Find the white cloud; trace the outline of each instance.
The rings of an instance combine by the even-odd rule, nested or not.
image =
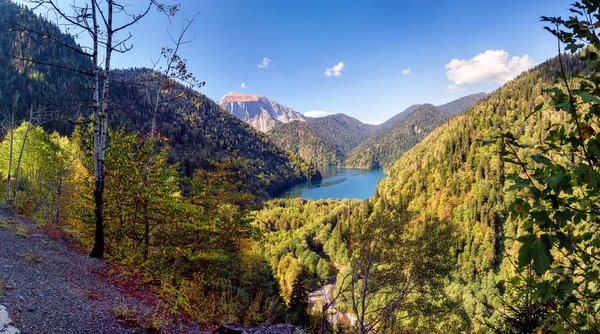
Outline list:
[[[377,120],[368,120],[364,122],[365,124],[378,125],[383,123],[383,121]]]
[[[494,82],[499,84],[503,84],[512,79],[524,71],[534,66],[535,64],[529,55],[524,55],[520,57],[514,56],[509,59],[509,54],[503,50],[487,50],[467,60],[461,59],[453,59],[445,66],[448,79],[453,83],[448,86],[448,91],[456,91],[465,90],[460,85],[486,82]]]
[[[268,68],[271,64],[272,62],[270,58],[264,57],[260,63],[258,65],[259,68]]]
[[[324,117],[330,115],[331,113],[321,110],[312,110],[304,113],[305,116],[310,117],[316,118],[320,117]]]
[[[407,75],[411,74],[411,69],[403,69],[402,72],[403,74]]]
[[[243,81],[241,84],[241,88],[246,88],[246,85]]]
[[[341,72],[343,69],[345,65],[343,62],[339,62],[339,63],[331,68],[327,68],[324,73],[323,76],[328,77],[333,77],[331,76],[337,77],[341,76]]]

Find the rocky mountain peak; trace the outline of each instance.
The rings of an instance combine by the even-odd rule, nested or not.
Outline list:
[[[246,122],[256,129],[263,132],[267,132],[280,125],[295,120],[306,121],[305,117],[301,114],[284,105],[278,103],[265,97],[254,94],[247,94],[234,92],[230,92],[221,98],[218,103],[220,107],[224,109],[238,118]]]
[[[223,103],[240,102],[257,102],[261,96],[254,94],[249,94],[234,92],[230,92],[223,96],[223,97],[219,102],[219,104]]]

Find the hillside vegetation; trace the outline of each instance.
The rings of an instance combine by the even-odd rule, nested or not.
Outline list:
[[[343,114],[339,114],[310,119],[305,123],[291,122],[280,126],[271,131],[269,135],[277,146],[296,153],[306,160],[315,164],[363,168],[387,167],[445,121],[468,108],[487,94],[481,93],[466,96],[437,107],[430,104],[413,105],[378,126],[364,124],[357,120]]]
[[[405,152],[418,143],[436,128],[442,124],[447,118],[444,113],[431,104],[424,104],[417,107],[392,125],[382,130],[377,132],[350,152],[349,156],[345,163],[346,166],[365,168],[371,168],[385,166],[395,161]]]
[[[0,56],[0,118],[8,122],[14,113],[15,124],[28,119],[31,108],[36,110],[35,122],[50,131],[58,130],[61,135],[70,135],[78,115],[87,117],[91,110],[80,107],[90,98],[86,86],[81,84],[89,78],[73,70],[90,71],[91,64],[88,59],[49,39],[45,39],[32,31],[48,32],[76,46],[73,39],[27,9],[16,5],[8,0],[0,0],[0,48],[5,54]],[[158,111],[158,132],[167,139],[171,147],[170,162],[179,164],[180,171],[191,177],[196,169],[210,169],[212,161],[223,161],[230,158],[240,158],[246,161],[243,168],[248,191],[252,193],[259,199],[266,199],[276,195],[294,184],[321,176],[316,169],[302,160],[299,156],[279,149],[265,136],[223,110],[207,97],[180,84],[174,84],[168,103],[162,103]],[[124,126],[129,131],[147,135],[150,131],[153,103],[149,98],[148,91],[156,91],[159,76],[147,69],[116,70],[111,96],[116,113],[109,121],[111,128],[118,129]],[[26,62],[12,56],[35,60],[35,62]],[[45,65],[39,63],[55,64],[61,67]]]
[[[149,332],[173,331],[171,321],[180,317],[211,329],[224,323],[267,324],[290,322],[312,333],[596,333],[600,331],[600,172],[600,37],[594,32],[600,21],[600,7],[593,1],[572,4],[571,19],[541,18],[571,53],[561,54],[525,72],[488,95],[474,94],[438,107],[428,104],[414,105],[377,128],[341,114],[285,124],[264,135],[221,108],[210,99],[169,76],[147,69],[106,69],[97,79],[105,82],[103,99],[91,98],[101,85],[88,86],[89,61],[64,50],[53,37],[67,42],[66,50],[76,51],[73,39],[23,6],[0,0],[0,24],[18,28],[0,30],[0,48],[17,54],[0,56],[0,119],[4,121],[0,152],[0,172],[6,207],[39,223],[41,233],[48,233],[52,240],[68,240],[84,249],[102,247],[89,255],[105,259],[124,278],[138,282],[165,311],[149,314],[139,310],[120,310],[121,317]],[[316,163],[386,168],[387,176],[378,183],[375,195],[367,200],[310,200],[273,197],[293,183],[320,177]],[[28,237],[28,229],[9,221],[0,224],[7,237]],[[53,38],[42,38],[29,29],[51,30]],[[101,133],[107,133],[106,150],[100,149]],[[95,2],[96,7],[111,8],[112,1]],[[57,115],[70,116],[66,126]],[[42,65],[44,59],[61,64]],[[109,22],[102,26],[110,34]]]
[[[346,166],[365,168],[388,167],[407,151],[426,137],[435,129],[447,120],[466,110],[487,94],[479,93],[466,96],[437,107],[429,104],[414,105],[380,125],[375,133],[351,151],[345,163]]]
[[[171,96],[179,96],[158,108],[157,129],[161,136],[166,138],[171,149],[170,157],[171,163],[178,163],[184,175],[191,176],[198,169],[211,169],[211,161],[222,161],[232,158],[243,159],[242,169],[246,190],[260,199],[265,199],[276,195],[296,183],[321,177],[315,167],[303,161],[298,155],[287,152],[277,147],[263,134],[253,129],[247,124],[220,108],[216,103],[200,93],[176,84],[171,91]],[[154,74],[149,69],[116,70],[115,75],[122,84],[115,83],[113,91],[114,98],[118,103],[118,110],[111,122],[114,128],[122,126],[130,132],[139,132],[143,134],[150,132],[152,103],[145,96],[146,89],[155,90],[158,83]]]
[[[368,138],[376,130],[375,126],[363,123],[353,118],[343,114],[336,114],[323,117],[308,119],[307,123],[292,122],[281,125],[269,133],[269,137],[280,147],[290,151],[295,152],[304,159],[315,164],[343,165],[348,153],[355,147]]]
[[[556,75],[560,68],[558,58],[554,58],[521,75],[476,104],[466,112],[455,117],[437,129],[390,166],[388,176],[379,183],[375,198],[365,202],[335,201],[325,202],[275,201],[258,213],[256,222],[266,235],[264,252],[282,286],[303,269],[313,274],[312,279],[326,281],[335,277],[332,271],[327,279],[324,261],[331,267],[342,268],[350,264],[349,255],[352,249],[352,226],[360,225],[372,215],[373,208],[381,207],[394,208],[405,204],[416,222],[433,220],[456,226],[457,232],[451,246],[455,268],[449,280],[445,282],[445,297],[434,302],[454,304],[452,314],[440,314],[443,320],[438,327],[427,324],[444,332],[470,329],[479,332],[485,330],[484,319],[495,319],[500,316],[496,309],[511,267],[504,259],[505,247],[510,247],[518,227],[507,219],[507,208],[514,195],[507,191],[506,176],[517,167],[505,165],[500,156],[501,144],[492,138],[509,129],[525,142],[538,142],[551,121],[557,121],[555,113],[538,112],[531,118],[526,118],[539,102],[546,101],[541,91],[554,86]],[[582,66],[580,58],[564,55],[562,60],[569,71]],[[434,106],[424,104],[423,116],[438,115],[440,122],[445,118]],[[299,267],[290,269],[281,265],[289,262],[289,257],[297,259]],[[340,281],[343,270],[337,275]]]

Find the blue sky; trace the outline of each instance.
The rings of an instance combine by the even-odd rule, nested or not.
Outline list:
[[[363,121],[384,121],[414,103],[442,104],[467,94],[483,91],[490,92],[521,71],[556,55],[556,40],[544,30],[538,17],[564,15],[570,1],[545,0],[507,1],[478,0],[474,1],[422,0],[418,1],[264,0],[182,0],[182,15],[189,17],[200,12],[188,34],[194,40],[182,48],[181,55],[188,60],[188,68],[207,85],[200,91],[215,100],[232,91],[263,95],[303,113],[313,110],[347,114]],[[115,54],[114,65],[120,67],[148,66],[158,57],[161,47],[168,44],[168,21],[154,11],[132,29],[134,49],[125,55]],[[172,21],[171,32],[177,33],[181,25],[181,16]],[[130,0],[134,8],[146,0]],[[269,59],[268,66],[259,67],[265,57]]]

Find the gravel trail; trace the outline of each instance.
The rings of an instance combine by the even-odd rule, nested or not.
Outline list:
[[[5,306],[13,326],[23,334],[38,333],[136,333],[135,329],[124,327],[115,318],[113,310],[124,303],[128,304],[136,302],[122,296],[116,287],[112,286],[100,277],[99,273],[106,273],[109,269],[105,263],[74,250],[63,240],[55,240],[39,230],[34,223],[11,212],[4,207],[0,207],[0,311]],[[16,333],[6,323],[6,333]],[[0,324],[0,334],[5,326]]]

